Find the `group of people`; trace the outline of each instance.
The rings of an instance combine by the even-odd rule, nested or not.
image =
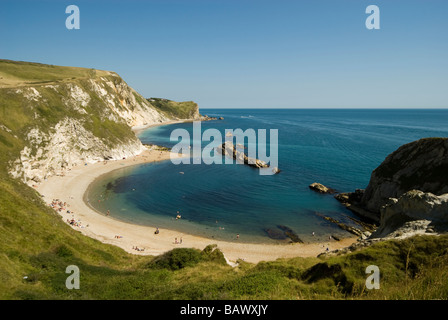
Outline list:
[[[70,205],[66,202],[62,202],[61,200],[57,199],[53,199],[53,201],[48,205],[51,207],[55,210],[61,213],[62,212],[66,210],[66,208],[70,207]],[[73,213],[73,212],[67,209],[66,213]]]
[[[90,226],[88,225],[84,226],[83,224],[82,226],[81,220],[75,220],[73,215],[74,211],[69,210],[70,205],[66,202],[64,202],[58,199],[53,199],[51,203],[48,205],[51,207],[55,210],[60,213],[64,212],[68,214],[72,214],[72,218],[70,219],[66,219],[66,221],[69,225],[78,227],[82,228]]]
[[[138,248],[137,246],[133,246],[132,249],[138,251],[143,251],[146,249],[142,248]]]
[[[88,227],[89,225],[84,226],[82,225],[80,220],[76,221],[73,217],[72,219],[68,219],[66,220],[68,224],[72,225],[73,226],[84,228],[84,227]]]

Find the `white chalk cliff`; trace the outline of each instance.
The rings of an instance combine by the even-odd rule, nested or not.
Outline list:
[[[31,185],[51,175],[62,174],[74,166],[100,161],[120,159],[142,153],[144,147],[131,128],[161,123],[171,120],[170,116],[154,107],[151,103],[130,87],[115,73],[101,70],[101,76],[93,76],[89,78],[66,79],[48,84],[24,85],[12,88],[1,88],[2,92],[8,96],[9,101],[20,102],[20,106],[31,121],[19,131],[15,132],[2,123],[0,129],[14,135],[23,145],[19,156],[8,164],[8,170],[12,177],[21,179]]]

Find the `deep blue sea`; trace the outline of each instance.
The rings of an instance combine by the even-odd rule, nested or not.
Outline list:
[[[232,241],[238,233],[239,241],[254,242],[276,242],[267,235],[266,229],[277,230],[279,225],[287,226],[294,231],[305,241],[322,240],[332,234],[342,237],[351,236],[333,224],[325,221],[317,213],[328,215],[347,223],[353,223],[346,217],[354,216],[330,195],[317,194],[309,189],[310,183],[319,182],[343,193],[367,186],[372,171],[392,152],[402,145],[426,137],[448,137],[448,110],[329,109],[200,109],[201,114],[224,117],[224,120],[201,122],[202,131],[212,128],[220,130],[224,138],[224,129],[278,129],[278,154],[280,173],[276,175],[260,175],[257,169],[242,164],[186,164],[174,165],[170,160],[152,164],[139,165],[117,170],[102,177],[93,183],[87,196],[91,204],[101,212],[111,211],[111,217],[132,223],[170,229],[211,238]],[[171,132],[178,128],[184,128],[192,134],[192,123],[183,123],[150,128],[138,134],[143,143],[173,147],[178,141],[170,141]],[[207,141],[202,143],[202,147],[208,145]],[[175,219],[178,213],[182,219]]]

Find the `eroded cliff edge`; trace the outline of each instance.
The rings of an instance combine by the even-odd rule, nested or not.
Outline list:
[[[365,190],[360,189],[350,193],[342,193],[334,196],[341,202],[358,215],[373,221],[380,225],[378,229],[370,238],[397,237],[406,234],[421,233],[439,231],[445,232],[448,218],[448,138],[425,138],[403,145],[392,153],[372,172],[370,182]]]
[[[141,153],[145,148],[132,130],[132,128],[182,119],[187,114],[190,120],[200,118],[198,107],[194,102],[188,102],[188,113],[181,113],[183,104],[176,105],[179,114],[168,113],[154,105],[129,86],[119,75],[114,72],[82,68],[64,67],[35,63],[0,60],[0,141],[7,146],[8,154],[4,158],[16,160],[8,161],[8,171],[12,176],[30,184],[36,183],[51,175],[60,174],[74,166],[98,161],[120,159]]]

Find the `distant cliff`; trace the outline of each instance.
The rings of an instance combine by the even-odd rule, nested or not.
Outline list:
[[[76,165],[110,159],[119,159],[141,153],[144,148],[132,130],[132,127],[161,123],[175,119],[183,119],[185,114],[192,118],[199,117],[199,112],[196,104],[189,102],[188,105],[177,103],[178,108],[167,112],[154,105],[126,84],[124,80],[114,72],[82,68],[64,67],[34,63],[0,60],[0,142],[6,146],[7,154],[2,159],[8,160],[8,170],[12,176],[31,183],[40,181],[47,176],[60,173]],[[182,106],[188,106],[186,113]]]
[[[168,117],[175,119],[198,119],[202,116],[199,113],[199,109],[197,104],[192,101],[178,102],[167,99],[159,98],[148,98],[148,102],[158,110]]]

